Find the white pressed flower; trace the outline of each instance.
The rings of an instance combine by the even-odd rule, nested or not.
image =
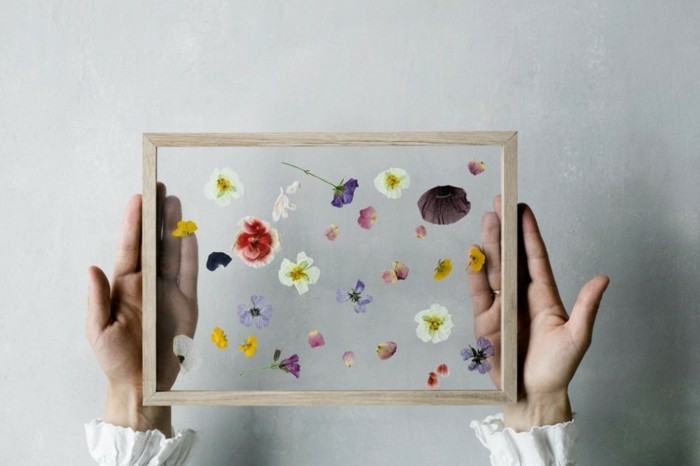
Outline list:
[[[200,354],[194,345],[193,339],[185,335],[176,335],[173,340],[173,351],[180,363],[180,369],[182,373],[186,373],[190,371],[194,371],[201,366],[202,359]]]
[[[432,304],[429,309],[418,312],[415,316],[415,320],[418,324],[416,331],[417,336],[423,341],[437,343],[441,341],[447,340],[454,325],[452,321],[451,316],[446,308],[438,304]]]
[[[297,192],[300,188],[301,186],[299,181],[295,181],[288,186],[287,185],[286,192],[288,194],[293,194]]]
[[[292,211],[296,211],[296,206],[290,202],[288,196],[284,192],[283,188],[280,187],[280,193],[273,207],[272,217],[275,222],[279,221],[281,217],[282,218],[288,217],[287,210]]]
[[[239,178],[238,174],[229,168],[217,169],[216,168],[212,174],[209,180],[204,187],[204,194],[207,199],[211,199],[218,205],[223,207],[229,205],[232,199],[239,199],[244,193],[244,187]]]
[[[295,264],[286,258],[282,261],[278,274],[279,279],[282,284],[286,286],[294,286],[300,295],[307,292],[310,284],[315,284],[318,280],[320,276],[320,270],[316,267],[312,267],[313,259],[309,257],[303,251],[297,254],[297,261]]]
[[[402,191],[410,186],[410,178],[407,172],[400,168],[393,168],[393,167],[379,173],[374,180],[375,188],[381,193],[391,199],[397,199],[401,197]]]

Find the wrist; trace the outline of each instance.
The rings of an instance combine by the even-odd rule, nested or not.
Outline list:
[[[129,385],[109,384],[108,391],[105,421],[116,426],[129,427],[136,431],[145,431],[155,429],[159,430],[167,437],[172,437],[171,416],[171,408],[167,406],[144,406],[142,389],[141,385]]]
[[[509,404],[504,407],[504,426],[512,428],[517,432],[529,431],[533,427],[547,426],[569,421],[572,419],[572,412],[567,390],[551,393],[534,395],[530,395],[514,404]]]

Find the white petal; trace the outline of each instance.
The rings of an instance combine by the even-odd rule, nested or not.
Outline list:
[[[308,280],[309,284],[315,284],[318,280],[320,276],[320,269],[317,267],[311,267],[306,269],[306,273],[308,277]]]
[[[305,261],[308,265],[309,266],[313,264],[313,259],[307,256],[305,252],[303,251],[298,253],[297,258],[297,264],[299,264]]]
[[[284,285],[288,286],[292,286],[294,283],[290,276],[287,274],[297,265],[288,260],[289,259],[284,258],[282,262],[278,273],[279,281]]]
[[[385,176],[386,176],[385,172],[381,172],[376,176],[374,180],[374,184],[377,190],[381,193],[388,196],[388,192],[386,188],[385,180]]]
[[[299,280],[295,282],[293,282],[300,296],[301,295],[305,293],[309,290],[308,283],[304,280]]]
[[[416,329],[416,334],[418,338],[425,342],[427,342],[431,340],[432,336],[429,331],[429,329],[427,325],[421,324]]]
[[[293,183],[289,185],[286,189],[286,193],[289,194],[293,194],[297,192],[300,188],[300,182],[298,181],[294,181]]]

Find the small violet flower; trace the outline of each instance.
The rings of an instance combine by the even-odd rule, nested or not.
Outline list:
[[[464,348],[460,353],[464,361],[471,360],[468,369],[471,371],[477,370],[479,373],[484,374],[490,371],[492,367],[490,363],[485,360],[495,354],[495,349],[489,340],[482,336],[477,339],[477,348],[473,348],[470,344],[468,348]]]
[[[358,220],[358,224],[364,229],[371,229],[376,221],[377,217],[375,208],[369,205],[367,208],[360,210],[360,214]]]
[[[338,303],[342,303],[348,301],[354,303],[354,309],[356,313],[364,313],[366,310],[366,305],[372,302],[373,300],[372,296],[368,295],[362,296],[362,293],[365,287],[364,283],[358,279],[354,288],[348,291],[340,289],[337,292],[336,298]]]
[[[238,306],[238,315],[240,323],[249,328],[254,323],[256,327],[260,329],[269,325],[273,310],[271,305],[267,303],[265,297],[262,296],[252,295],[250,299],[251,305],[244,305],[242,304]]]
[[[285,359],[280,362],[278,362],[281,352],[278,348],[274,353],[272,365],[259,367],[244,371],[239,374],[240,376],[260,370],[273,369],[279,369],[285,372],[290,373],[297,378],[299,378],[300,370],[299,358],[297,354],[294,354],[288,358]]]
[[[336,207],[340,208],[344,205],[351,203],[353,199],[355,190],[359,185],[356,179],[351,178],[345,183],[343,179],[337,185],[313,173],[308,169],[304,169],[302,168],[287,162],[283,162],[281,163],[294,168],[303,172],[307,175],[314,177],[324,182],[333,188],[333,197],[331,204]]]

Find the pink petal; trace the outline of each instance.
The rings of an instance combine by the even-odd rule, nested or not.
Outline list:
[[[347,367],[351,367],[354,363],[354,359],[355,357],[354,352],[350,351],[348,351],[344,353],[342,358],[344,363]]]
[[[383,342],[378,345],[376,350],[377,354],[380,359],[385,360],[391,358],[395,353],[397,349],[396,343],[391,341]]]
[[[404,264],[399,261],[394,261],[394,271],[398,280],[405,280],[407,277],[409,272],[409,268]]]
[[[478,161],[474,159],[468,163],[468,168],[471,174],[476,176],[484,171],[486,167],[485,163],[482,161]]]
[[[397,280],[397,276],[394,270],[385,270],[382,275],[382,280],[383,278],[384,283],[388,284],[393,283]]]
[[[375,207],[369,206],[367,208],[360,210],[360,215],[358,219],[358,223],[362,228],[367,229],[371,229],[376,220],[377,216]]]
[[[433,389],[437,388],[439,384],[438,375],[434,372],[430,372],[428,377],[427,384],[428,388]]]
[[[440,375],[444,377],[448,377],[450,372],[448,367],[446,364],[442,363],[443,364],[438,365],[435,372]]]
[[[328,226],[328,227],[325,231],[325,235],[329,241],[335,241],[337,238],[339,234],[339,229],[338,225],[332,224]]]
[[[308,335],[308,342],[311,348],[314,348],[319,347],[325,345],[325,341],[322,335],[319,331],[315,330],[312,330]]]
[[[422,239],[425,237],[427,233],[426,228],[424,225],[420,225],[416,227],[415,232],[416,236],[418,239]]]

